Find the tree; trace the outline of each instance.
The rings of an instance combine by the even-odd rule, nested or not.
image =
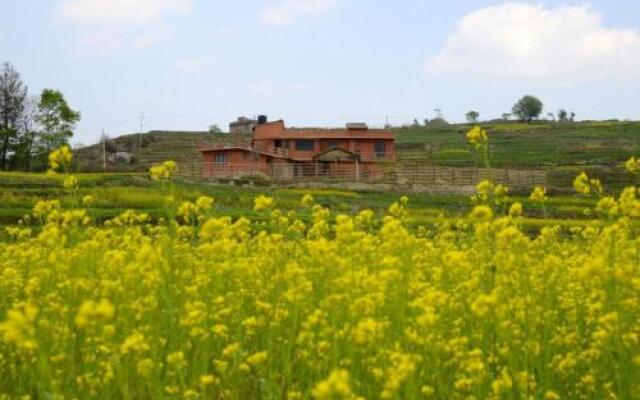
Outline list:
[[[570,115],[569,120],[572,122],[576,121],[575,120],[575,116],[576,116],[575,112],[571,112]]]
[[[417,118],[414,118],[412,125],[412,127],[417,128],[415,127],[420,127],[420,124]]]
[[[566,110],[564,109],[560,109],[558,112],[558,121],[562,122],[566,122],[568,119],[568,114]]]
[[[479,113],[476,111],[470,111],[466,113],[466,120],[470,123],[475,123],[477,122],[479,117]]]
[[[543,103],[539,99],[531,95],[527,95],[523,97],[513,106],[512,113],[518,117],[521,121],[525,121],[529,123],[534,119],[539,117],[543,109]]]
[[[548,116],[550,120],[555,121],[555,114],[552,112],[548,112],[547,115]]]
[[[27,96],[27,88],[23,83],[17,70],[9,63],[5,62],[0,69],[0,169],[5,170],[7,166],[7,161],[10,149],[18,134],[18,125],[24,109]]]
[[[80,113],[71,109],[60,91],[51,89],[44,89],[41,94],[38,103],[38,112],[37,121],[40,125],[42,129],[40,136],[40,148],[43,153],[47,154],[52,150],[68,143],[68,139],[72,138],[75,125],[80,119]]]
[[[32,160],[35,145],[38,139],[38,126],[37,122],[38,110],[38,98],[30,95],[25,102],[25,106],[19,124],[19,134],[16,140],[13,159],[14,167],[16,167],[30,171],[32,167]]]
[[[510,119],[511,115],[511,113],[503,113],[502,115],[502,119],[503,119],[507,121]]]
[[[209,133],[215,134],[220,133],[222,133],[222,129],[216,124],[214,124],[209,126]]]

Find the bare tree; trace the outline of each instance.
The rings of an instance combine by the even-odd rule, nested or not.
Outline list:
[[[17,70],[9,63],[5,62],[0,69],[0,169],[4,171],[7,167],[7,161],[11,145],[18,135],[19,123],[25,107],[25,103],[27,96],[27,88],[23,83]]]
[[[38,98],[31,96],[26,99],[24,108],[19,125],[19,134],[16,145],[16,162],[20,163],[20,168],[30,171],[32,167],[32,162],[38,138],[38,126],[37,122],[38,112]]]

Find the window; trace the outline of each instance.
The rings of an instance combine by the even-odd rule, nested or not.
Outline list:
[[[326,147],[330,149],[333,148],[338,148],[339,146],[339,142],[334,140],[332,140],[328,142],[328,147]]]
[[[385,152],[385,141],[381,140],[377,140],[375,143],[375,150],[376,156],[381,157],[379,156],[384,156]]]
[[[227,160],[226,153],[216,153],[215,156],[215,164],[219,164],[221,165],[226,164]]]
[[[314,141],[312,140],[296,140],[295,143],[295,150],[300,151],[313,151],[314,149]]]

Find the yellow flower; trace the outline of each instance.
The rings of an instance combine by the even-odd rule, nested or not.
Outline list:
[[[555,392],[550,390],[545,392],[544,399],[547,400],[559,400],[562,398]]]
[[[640,161],[638,158],[637,160],[635,156],[633,156],[627,160],[624,165],[626,170],[631,173],[636,174],[640,169]]]
[[[49,163],[49,167],[51,171],[56,172],[69,167],[73,159],[73,155],[70,149],[67,145],[64,145],[58,149],[54,150],[50,153],[48,157]]]
[[[485,130],[479,126],[475,126],[468,131],[466,136],[469,142],[477,148],[481,148],[486,146],[488,142],[488,136]]]
[[[95,200],[94,196],[90,195],[85,195],[82,200],[82,204],[86,207],[89,207],[94,204]]]
[[[212,375],[209,374],[205,375],[201,375],[199,380],[201,386],[209,386],[215,383],[216,378]]]
[[[206,196],[200,196],[196,201],[195,205],[198,211],[198,212],[202,212],[210,210],[212,208],[214,201],[214,199],[210,197]]]
[[[84,328],[90,323],[95,320],[108,320],[114,317],[114,307],[107,299],[101,299],[98,303],[91,300],[86,301],[82,303],[75,318],[75,324],[80,328]]]
[[[480,317],[484,316],[495,306],[497,302],[497,298],[495,294],[491,293],[492,294],[482,294],[478,296],[471,306],[471,310],[475,315]]]
[[[302,199],[301,201],[301,205],[304,207],[312,207],[314,203],[314,199],[312,195],[308,194],[305,194]]]
[[[120,352],[124,355],[132,353],[137,353],[144,352],[149,350],[149,346],[145,339],[144,335],[139,332],[134,332],[126,338],[120,347]]]
[[[505,368],[503,368],[501,372],[499,377],[492,382],[492,389],[495,395],[499,396],[502,394],[510,391],[512,387],[512,381],[510,377]]]
[[[138,361],[136,365],[136,369],[138,373],[139,374],[144,377],[148,377],[150,375],[154,368],[154,361],[149,358],[145,358],[139,361]]]
[[[352,392],[350,384],[350,377],[348,371],[343,369],[339,369],[332,372],[327,379],[317,383],[312,392],[315,399],[320,400],[345,399],[352,396]]]
[[[585,195],[589,195],[590,193],[594,193],[601,196],[603,190],[601,182],[597,179],[590,179],[584,171],[575,178],[573,182],[573,186],[575,190],[578,194]]]
[[[545,203],[548,199],[546,195],[546,189],[542,187],[536,186],[538,187],[535,187],[530,195],[529,199],[534,203]]]
[[[493,216],[493,212],[490,207],[482,205],[473,208],[472,212],[470,214],[470,218],[475,221],[480,222],[485,222],[490,220]]]
[[[29,304],[22,306],[18,306],[13,308],[7,312],[7,319],[0,323],[0,339],[6,343],[15,345],[19,348],[27,350],[33,350],[39,347],[35,338],[35,321],[38,314],[38,308]]]
[[[186,364],[184,354],[182,351],[178,351],[170,354],[166,357],[166,360],[168,364],[177,368],[183,368]]]
[[[69,175],[64,179],[63,183],[63,187],[66,189],[76,189],[78,186],[78,182],[77,178],[73,175]]]
[[[246,361],[248,364],[255,367],[263,363],[267,360],[267,351],[263,351],[255,353],[247,358]]]
[[[522,214],[523,208],[521,203],[519,202],[515,202],[510,206],[509,211],[509,215],[510,217],[515,218],[520,217]]]
[[[260,211],[267,210],[273,208],[274,204],[275,203],[273,198],[262,195],[261,195],[254,199],[254,210],[256,211]]]
[[[177,163],[174,161],[166,161],[161,164],[150,167],[149,172],[150,176],[152,180],[168,180],[172,178],[173,174],[177,169]]]

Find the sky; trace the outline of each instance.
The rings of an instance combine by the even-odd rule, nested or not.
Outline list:
[[[46,87],[62,90],[71,106],[83,114],[72,142],[90,144],[98,140],[103,130],[111,137],[140,131],[140,114],[144,113],[143,130],[205,130],[214,123],[224,128],[238,116],[268,115],[269,119],[284,119],[289,126],[341,126],[348,122],[366,122],[373,126],[408,123],[433,117],[438,108],[449,122],[463,121],[468,110],[479,111],[481,119],[496,118],[509,111],[516,100],[527,93],[538,97],[545,103],[545,114],[563,108],[575,112],[578,119],[640,119],[640,2],[636,0],[548,1],[518,1],[458,0],[454,1],[386,0],[0,0],[0,61],[13,63],[34,96]]]

